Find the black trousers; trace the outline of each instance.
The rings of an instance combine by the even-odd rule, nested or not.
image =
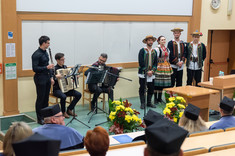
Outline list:
[[[142,96],[144,96],[145,90],[146,89],[145,84],[146,78],[139,78],[139,83],[140,85],[139,90],[139,94],[140,98]],[[150,82],[146,82],[147,84],[147,89],[148,87],[147,94],[152,95],[154,92],[154,81]]]
[[[41,109],[46,108],[44,107],[48,107],[49,96],[51,84],[50,76],[47,74],[35,74],[34,77],[34,82],[36,86],[37,97],[36,102],[36,106],[35,104],[36,109],[37,119],[39,121],[43,120],[43,118],[41,114]]]
[[[95,102],[96,104],[97,100],[101,93],[107,93],[108,95],[108,99],[111,99],[113,102],[113,89],[110,87],[100,87],[96,85],[98,84],[88,84],[88,88],[90,92],[94,93],[93,98],[91,102],[91,107],[94,108],[95,106]]]
[[[202,70],[201,69],[199,70],[191,70],[187,68],[187,85],[192,85],[193,78],[196,82],[196,86],[198,86],[198,83],[201,82],[201,78]]]
[[[176,87],[181,86],[182,86],[183,71],[184,70],[179,70],[178,72],[176,68],[172,68],[173,70],[173,74],[171,76],[171,84],[173,88],[175,85],[175,81],[176,83]]]
[[[70,104],[67,109],[72,110],[73,110],[75,106],[80,99],[82,95],[81,94],[81,93],[75,90],[71,90],[65,93],[64,93],[60,90],[54,90],[53,93],[53,95],[59,98],[60,98],[61,110],[63,114],[66,110],[65,111],[66,101],[67,96],[73,96],[74,98]]]

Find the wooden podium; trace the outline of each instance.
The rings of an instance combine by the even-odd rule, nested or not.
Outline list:
[[[209,121],[209,107],[212,100],[211,96],[217,96],[219,97],[219,92],[218,90],[208,89],[199,87],[191,86],[183,86],[181,87],[167,88],[163,90],[167,91],[171,91],[179,95],[180,96],[184,97],[184,100],[185,98],[187,104],[190,103],[200,108],[200,115],[205,121]],[[218,102],[219,105],[219,101],[216,102]]]
[[[235,89],[235,75],[224,75],[226,76],[222,76],[214,77],[213,79],[213,83],[211,83],[208,81],[197,84],[205,88],[214,89],[218,90],[220,93],[220,101],[222,100],[224,96],[227,96],[229,98],[233,98],[233,94]],[[210,109],[217,110],[217,111],[219,110],[218,103],[214,103],[212,102],[210,106]]]

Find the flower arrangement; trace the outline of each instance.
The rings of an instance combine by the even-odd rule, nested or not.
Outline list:
[[[109,132],[112,132],[116,134],[120,134],[130,132],[134,132],[132,131],[137,130],[138,127],[143,127],[143,124],[141,118],[138,117],[139,112],[134,109],[130,108],[132,104],[127,101],[129,100],[124,101],[123,102],[121,98],[119,101],[109,101],[109,105],[110,113],[109,117],[111,124],[109,130]]]
[[[165,116],[166,117],[171,120],[178,124],[179,120],[183,114],[185,108],[186,102],[184,98],[180,96],[175,96],[177,97],[172,96],[174,97],[169,97],[167,101],[169,102],[166,105],[165,110],[164,108],[163,113]]]

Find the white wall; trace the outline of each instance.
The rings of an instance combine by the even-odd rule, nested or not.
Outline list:
[[[88,13],[111,14],[140,14],[147,15],[145,14],[154,15],[180,15],[191,16],[192,12],[193,0],[144,0],[146,1],[140,0],[84,0],[42,0],[38,1],[34,0],[17,0],[17,11],[41,12],[52,12],[75,13]]]

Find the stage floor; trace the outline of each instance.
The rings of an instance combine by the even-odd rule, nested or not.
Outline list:
[[[79,104],[79,105],[75,107],[76,113],[78,115],[77,118],[86,124],[91,127],[90,129],[93,129],[94,128],[96,124],[106,121],[107,121],[107,115],[99,111],[98,110],[98,114],[95,114],[92,118],[90,122],[91,123],[88,123],[89,117],[90,119],[91,114],[87,115],[89,111],[88,107],[90,106],[87,104],[84,105],[84,108],[83,106]],[[80,132],[81,134],[85,136],[87,131],[89,128],[80,123],[79,121],[73,120],[73,122],[68,125],[68,126],[73,128]],[[140,113],[139,117],[143,118],[144,114],[144,110],[140,109],[140,102],[139,97],[135,97],[133,98],[127,98],[128,101],[132,103],[132,108],[133,108],[139,111]],[[165,107],[165,105],[164,103],[156,105],[158,107],[156,108],[150,108],[152,109],[162,114],[163,114],[162,111]],[[22,112],[30,117],[36,119],[36,113],[34,112]],[[219,120],[219,115],[212,115],[214,116],[210,116],[209,121]],[[107,130],[108,130],[109,126],[108,122],[104,124],[100,125],[101,126]],[[40,125],[36,123],[32,123],[29,125],[33,128],[40,126]],[[65,119],[65,124],[67,124],[72,118],[71,116],[69,119]],[[108,104],[106,101],[106,111],[108,108]],[[101,108],[103,104],[101,103],[99,103],[100,108]],[[127,99],[122,99],[125,100]]]

